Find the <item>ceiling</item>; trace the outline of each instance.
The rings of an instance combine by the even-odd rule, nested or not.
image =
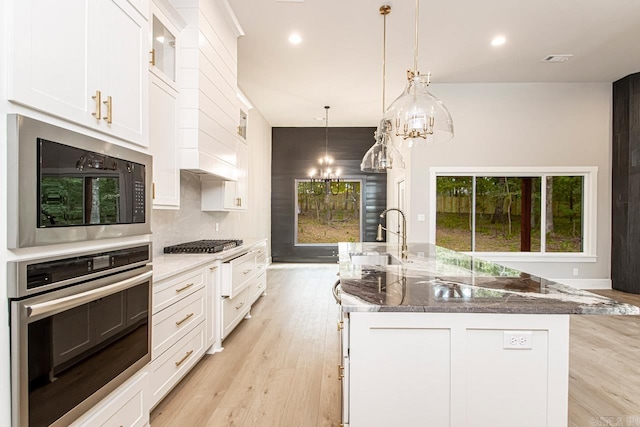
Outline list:
[[[433,77],[432,91],[437,97],[438,87],[445,84],[516,82],[611,82],[640,70],[640,0],[540,0],[527,2],[514,0],[422,0],[420,4],[419,53],[418,68],[423,74],[431,70]],[[383,19],[378,10],[384,0],[228,0],[246,34],[238,40],[238,85],[270,124],[276,127],[324,126],[324,105],[330,105],[329,126],[376,126],[382,113],[382,51]],[[406,81],[406,72],[413,64],[415,2],[408,0],[387,1],[393,8],[387,18],[387,106],[402,92]],[[552,54],[573,54],[569,62],[545,63],[541,59]],[[508,40],[501,47],[492,47],[490,41],[497,35],[503,35]],[[291,32],[298,32],[304,41],[296,46],[288,42]]]

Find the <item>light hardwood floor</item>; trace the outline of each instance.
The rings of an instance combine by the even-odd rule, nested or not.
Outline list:
[[[336,375],[339,356],[338,333],[336,329],[338,309],[329,290],[336,278],[337,266],[318,264],[274,264],[268,270],[268,295],[261,298],[252,309],[252,318],[242,322],[224,342],[225,350],[221,353],[205,357],[171,393],[151,413],[151,427],[175,426],[188,427],[212,426],[281,427],[340,426],[339,382]],[[623,418],[623,426],[640,425],[640,316],[571,316],[569,423],[570,427],[590,427],[601,421],[597,417],[614,416]],[[601,291],[608,296],[640,306],[640,297],[611,291]]]

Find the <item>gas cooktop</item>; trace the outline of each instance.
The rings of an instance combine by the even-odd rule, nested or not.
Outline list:
[[[164,253],[167,254],[190,253],[214,253],[233,248],[242,245],[243,241],[239,239],[234,239],[232,240],[200,240],[176,245],[170,246],[164,248]]]

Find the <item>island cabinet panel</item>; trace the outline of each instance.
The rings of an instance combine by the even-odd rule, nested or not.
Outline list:
[[[425,327],[412,327],[404,325],[383,324],[375,325],[360,322],[356,316],[352,321],[350,378],[351,408],[351,421],[353,426],[394,425],[416,426],[421,425],[450,426],[451,372],[450,358],[451,336],[450,330]]]
[[[346,329],[347,340],[342,341],[342,363],[340,370],[343,375],[343,424],[352,427],[402,425],[417,425],[461,427],[485,426],[500,427],[516,426],[558,427],[567,425],[569,315],[494,314],[383,312],[348,312],[348,319],[341,326]],[[513,333],[528,337],[527,345],[515,349],[509,339]]]
[[[523,427],[547,426],[547,391],[549,384],[548,331],[532,331],[532,350],[504,350],[504,330],[482,330],[466,330],[465,370],[466,374],[467,425],[515,425]],[[515,399],[527,403],[517,405],[517,410],[509,410],[510,404]]]

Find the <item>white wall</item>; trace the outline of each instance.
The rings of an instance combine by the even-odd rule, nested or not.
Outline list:
[[[407,160],[407,201],[409,240],[414,242],[434,240],[428,225],[430,212],[429,167],[478,166],[598,166],[597,199],[597,262],[575,263],[541,262],[509,263],[513,267],[549,278],[597,279],[598,287],[609,287],[610,269],[611,173],[610,169],[612,98],[612,87],[610,83],[540,83],[536,84],[454,84],[433,86],[433,93],[443,101],[450,110],[454,121],[455,137],[450,142],[412,148]],[[394,200],[395,189],[393,182],[398,174],[390,174],[388,183],[389,200]],[[418,222],[416,216],[425,213],[428,221]],[[573,267],[579,267],[579,276],[573,276]]]
[[[250,109],[249,114],[247,141],[249,152],[249,168],[248,185],[249,203],[246,211],[236,212],[201,212],[200,180],[197,174],[181,171],[181,205],[179,210],[152,210],[152,237],[154,255],[160,255],[165,246],[203,239],[246,238],[270,238],[270,223],[271,127],[256,109]],[[219,231],[215,230],[216,222],[219,226]]]

